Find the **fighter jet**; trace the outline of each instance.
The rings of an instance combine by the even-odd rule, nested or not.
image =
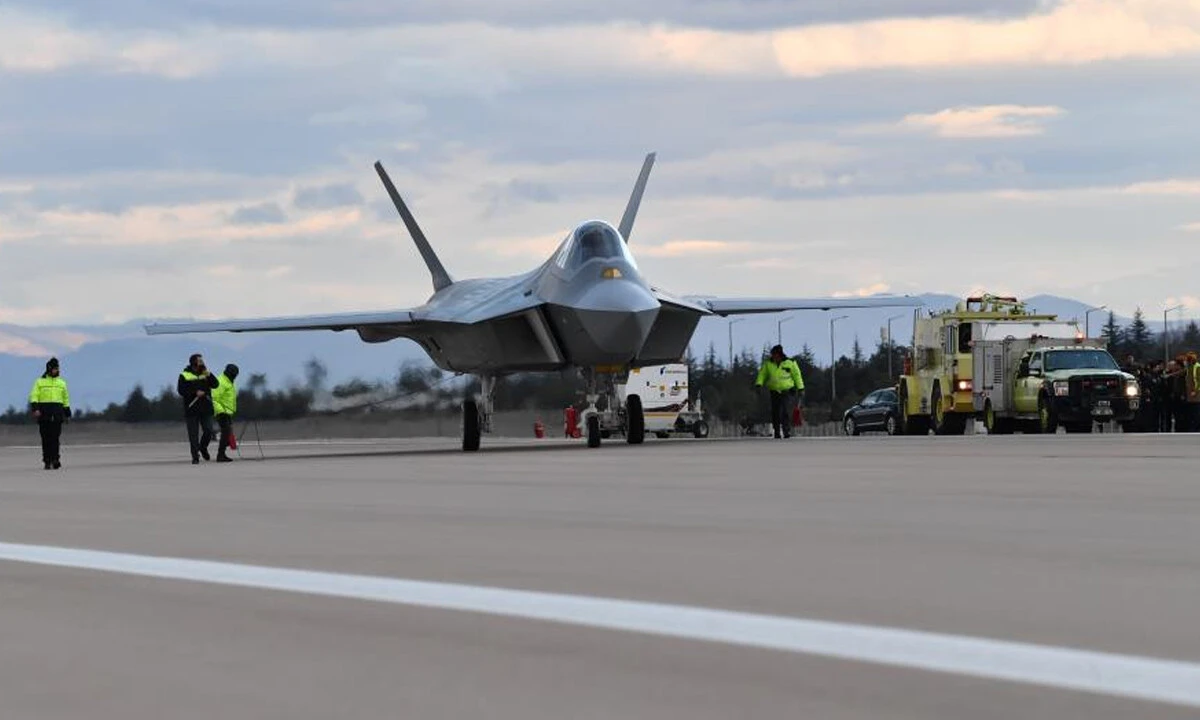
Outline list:
[[[525,274],[502,278],[454,279],[448,272],[379,161],[373,166],[430,272],[434,291],[423,306],[390,311],[176,323],[154,323],[144,326],[149,335],[216,332],[355,331],[367,344],[406,338],[418,343],[441,370],[479,377],[480,395],[463,401],[462,449],[479,450],[482,434],[491,432],[496,380],[507,374],[577,368],[582,375],[588,407],[581,413],[589,447],[600,446],[601,430],[597,402],[603,393],[613,403],[616,385],[625,382],[632,368],[680,362],[701,317],[786,311],[921,305],[910,297],[830,298],[720,298],[704,296],[676,296],[650,283],[643,275],[629,247],[632,230],[656,155],[648,154],[618,226],[594,218],[575,226],[548,260]],[[621,409],[626,441],[636,445],[644,440],[644,417],[639,396],[631,394]]]

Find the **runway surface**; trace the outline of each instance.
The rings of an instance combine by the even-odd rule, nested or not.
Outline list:
[[[0,449],[0,690],[7,716],[47,718],[567,718],[1196,718],[1200,701],[1200,436],[1061,435],[1052,437],[864,438],[729,441],[653,440],[638,448],[615,443],[596,450],[550,440],[495,443],[467,456],[445,441],[287,443],[243,446],[243,462],[190,466],[185,444],[65,447],[63,470],[43,472],[36,448]]]

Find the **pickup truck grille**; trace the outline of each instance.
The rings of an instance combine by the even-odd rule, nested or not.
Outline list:
[[[1077,377],[1070,380],[1070,395],[1079,398],[1090,406],[1093,400],[1118,398],[1122,396],[1123,382],[1121,378],[1108,376],[1098,377]]]

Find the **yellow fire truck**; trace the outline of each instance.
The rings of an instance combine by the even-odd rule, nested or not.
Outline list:
[[[968,420],[977,415],[974,393],[974,341],[983,338],[986,330],[999,327],[1004,335],[1030,334],[1019,326],[1039,327],[1045,324],[1058,324],[1057,316],[1032,314],[1014,297],[982,295],[958,303],[954,309],[922,316],[918,310],[915,317],[912,347],[897,387],[900,408],[902,433],[913,435],[925,435],[932,429],[936,434],[947,435],[964,434]]]

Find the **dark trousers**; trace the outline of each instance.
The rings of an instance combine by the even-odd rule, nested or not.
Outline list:
[[[1158,432],[1171,432],[1173,415],[1171,403],[1165,400],[1158,402]]]
[[[230,437],[232,433],[232,416],[228,414],[219,414],[214,417],[218,424],[220,430],[220,434],[218,452],[218,457],[222,457],[226,455],[226,451],[230,446]]]
[[[1178,401],[1173,405],[1174,425],[1174,432],[1178,433],[1183,432],[1188,432],[1190,429],[1190,419],[1188,405],[1182,401]]]
[[[192,459],[196,459],[201,455],[207,455],[207,449],[212,439],[213,433],[212,416],[206,415],[189,414],[185,417]]]
[[[787,437],[791,435],[792,427],[793,395],[788,392],[772,392],[770,393],[771,407],[771,417],[772,427],[775,435],[779,436],[781,432],[783,436]]]
[[[54,463],[60,461],[60,439],[63,421],[56,419],[40,420],[38,424],[40,433],[43,459],[43,463]]]

